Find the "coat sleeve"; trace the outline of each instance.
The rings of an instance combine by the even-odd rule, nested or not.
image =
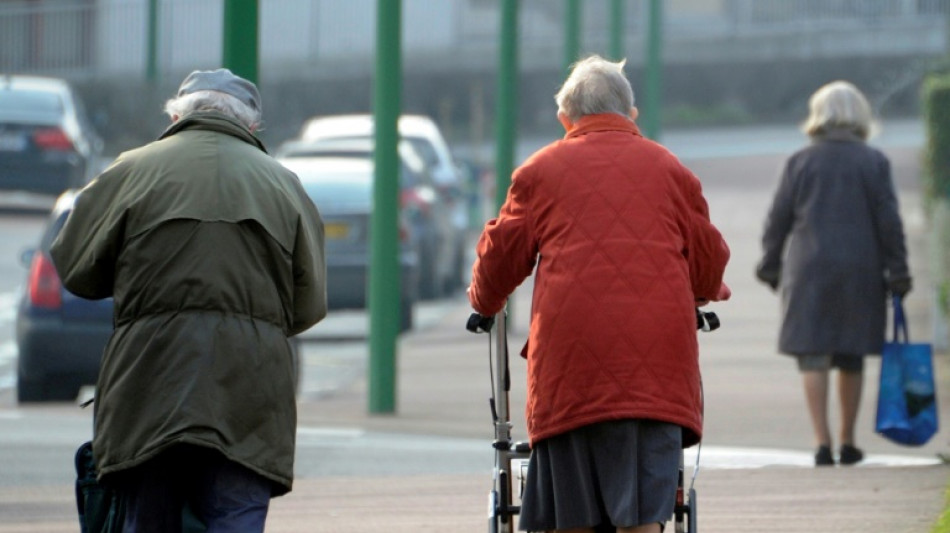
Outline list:
[[[782,260],[785,243],[794,221],[794,191],[793,178],[791,170],[791,160],[785,166],[766,221],[762,240],[763,256],[756,268],[756,274],[757,278],[773,287],[777,287],[781,278]]]
[[[729,291],[723,284],[724,271],[730,256],[730,250],[720,232],[712,223],[710,219],[708,205],[703,195],[700,180],[687,170],[689,187],[689,239],[687,245],[687,256],[689,267],[691,285],[695,300],[700,303],[728,298]]]
[[[305,331],[324,318],[327,313],[325,245],[324,225],[316,207],[302,191],[301,209],[293,255],[293,276],[294,280],[293,315],[290,334],[294,335]]]
[[[530,196],[530,171],[523,167],[515,172],[504,204],[497,218],[489,221],[482,232],[476,248],[476,260],[473,267],[472,282],[467,292],[473,309],[484,316],[494,315],[502,310],[509,295],[531,274],[536,261],[538,247],[528,211],[528,204]]]
[[[892,178],[890,162],[882,153],[878,165],[878,171],[869,184],[869,197],[871,204],[871,211],[886,270],[885,277],[888,284],[910,279],[903,227],[899,212],[899,207]]]
[[[113,296],[116,264],[124,240],[126,211],[119,198],[119,193],[122,177],[117,165],[113,165],[79,192],[65,224],[51,246],[50,255],[64,286],[75,295],[88,299],[101,299]]]

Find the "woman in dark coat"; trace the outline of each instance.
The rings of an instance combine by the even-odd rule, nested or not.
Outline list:
[[[887,156],[865,143],[872,128],[872,112],[864,95],[850,83],[837,81],[821,87],[809,100],[810,114],[802,129],[813,141],[788,159],[769,213],[762,241],[764,254],[756,270],[757,277],[781,294],[783,316],[778,348],[782,353],[797,356],[818,448],[815,458],[816,465],[835,465],[827,416],[829,369],[837,367],[841,417],[839,462],[847,466],[863,460],[863,452],[855,446],[854,431],[863,385],[863,355],[880,353],[884,341],[887,292],[903,297],[911,288],[902,223]]]

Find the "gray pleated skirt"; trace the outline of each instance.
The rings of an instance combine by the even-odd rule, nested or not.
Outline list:
[[[674,508],[679,464],[681,455],[682,430],[678,425],[648,420],[619,420],[592,424],[535,443],[531,453],[519,522],[520,530],[543,531],[603,526],[630,527],[658,522],[662,524],[670,519]]]

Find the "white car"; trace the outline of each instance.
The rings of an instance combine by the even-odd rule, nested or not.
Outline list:
[[[452,231],[447,242],[442,243],[443,253],[449,256],[450,260],[441,262],[452,266],[448,271],[436,273],[440,278],[443,291],[448,293],[462,287],[466,268],[465,262],[469,216],[462,173],[454,161],[448,146],[438,127],[431,118],[419,115],[402,115],[397,122],[400,138],[409,142],[424,161],[434,184],[439,192],[443,203],[447,205],[451,212]],[[336,138],[369,138],[374,136],[374,117],[369,114],[315,116],[305,122],[296,141],[304,143]]]

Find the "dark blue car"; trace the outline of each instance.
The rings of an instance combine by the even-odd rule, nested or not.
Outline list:
[[[74,191],[67,191],[56,202],[37,248],[24,253],[24,263],[29,265],[27,284],[19,303],[16,321],[16,340],[18,348],[17,377],[17,398],[20,403],[27,402],[69,400],[76,398],[81,386],[95,383],[102,353],[112,331],[112,299],[92,301],[80,298],[65,290],[49,255],[50,246],[65,222],[76,195]]]

